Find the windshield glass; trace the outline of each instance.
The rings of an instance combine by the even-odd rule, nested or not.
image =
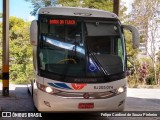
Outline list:
[[[96,66],[96,63],[104,69],[103,71],[106,71],[106,74],[109,75],[114,74],[121,73],[124,71],[125,63],[124,58],[125,60],[124,53],[124,44],[122,39],[120,35],[120,30],[117,25],[118,24],[113,23],[97,22],[86,22],[86,28],[88,33],[87,33],[86,37],[87,45],[89,53],[89,59],[92,59],[90,60],[95,61],[95,63],[94,65],[91,61],[89,64],[91,67]],[[98,68],[94,67],[95,70]]]
[[[102,77],[120,73],[124,72],[124,45],[123,47],[124,42],[120,35],[120,29],[117,23],[112,23],[92,21],[73,20],[69,20],[63,19],[65,20],[49,19],[42,19],[40,25],[40,34],[38,58],[39,62],[39,68],[44,71],[47,71],[53,74],[69,76],[78,77]]]

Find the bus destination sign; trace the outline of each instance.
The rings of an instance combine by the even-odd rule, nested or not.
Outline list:
[[[58,25],[75,25],[76,23],[76,21],[74,20],[63,20],[55,19],[51,19],[49,22],[49,24]]]

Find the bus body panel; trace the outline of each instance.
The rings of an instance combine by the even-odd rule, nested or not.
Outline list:
[[[64,98],[57,97],[53,95],[52,96],[43,92],[43,91],[38,90],[37,93],[37,97],[34,102],[35,102],[35,105],[38,110],[38,111],[45,112],[78,112],[101,111],[120,111],[124,110],[125,96],[126,98],[126,92],[123,93],[117,96],[106,99],[62,99]],[[92,109],[79,109],[78,107],[79,103],[94,103],[94,108]],[[49,103],[50,105],[50,107],[45,104]],[[120,103],[123,102],[122,104]]]
[[[84,8],[68,7],[44,7],[46,8],[41,8],[38,12],[38,14],[56,15],[69,16],[76,16],[74,17],[79,16],[89,17],[104,18],[117,18],[118,20],[118,16],[115,14],[107,11],[94,9]]]
[[[95,111],[120,111],[124,109],[125,105],[126,91],[118,95],[113,96],[108,98],[102,99],[93,99],[87,98],[89,99],[81,98],[65,98],[62,96],[53,95],[45,92],[39,89],[35,86],[34,89],[34,103],[38,111],[45,112],[76,112]],[[126,80],[124,79],[121,80],[107,83],[100,84],[88,84],[83,88],[85,89],[77,90],[72,90],[58,89],[67,93],[68,92],[77,93],[81,92],[82,93],[87,93],[94,92],[98,94],[98,93],[110,91],[114,89],[116,89],[122,86],[126,86]],[[78,108],[78,105],[81,103],[93,103],[94,105],[94,107],[93,108],[83,109]],[[94,89],[94,85],[99,86],[114,86],[113,89]],[[46,84],[48,83],[57,83],[58,81],[46,79],[44,79],[44,85],[50,86]],[[42,81],[41,85],[43,82],[43,78],[39,77],[37,77],[41,79],[42,80],[37,80],[38,82]],[[70,83],[64,83],[67,84],[69,86]],[[36,83],[35,84],[36,86]]]
[[[62,90],[60,91],[73,92],[101,92],[110,91],[116,89],[120,88],[118,87],[126,86],[126,79],[123,79],[111,82],[101,83],[81,83],[83,84],[79,83],[69,83],[61,82],[44,78],[44,85],[49,86],[55,89]],[[59,88],[55,86],[56,84],[56,83],[62,85],[60,84],[67,86],[63,88]],[[80,87],[81,85],[84,86],[79,89],[78,84]]]
[[[125,63],[126,51],[124,38],[121,34],[123,34],[123,30],[121,33],[121,24],[119,21],[117,16],[113,13],[100,10],[91,9],[83,8],[76,8],[68,7],[70,8],[58,7],[53,8],[49,7],[47,8],[43,8],[39,10],[37,19],[38,27],[38,45],[34,47],[33,58],[35,71],[37,76],[35,80],[32,85],[33,91],[33,98],[34,104],[38,111],[45,112],[77,112],[100,111],[121,111],[125,108],[126,90],[126,85],[127,79],[126,81],[125,74],[123,77],[119,77],[118,72],[122,75],[122,71],[119,72],[118,69],[123,70],[124,75],[126,71],[125,67]],[[43,68],[43,63],[40,68],[40,58],[42,57],[40,53],[40,42],[44,41],[43,39],[49,43],[61,43],[63,48],[64,42],[56,40],[43,36],[42,38],[40,28],[42,18],[45,17],[49,20],[51,20],[45,16],[55,17],[57,20],[56,16],[70,17],[77,17],[85,19],[94,18],[94,22],[95,22],[98,27],[99,23],[100,22],[96,22],[95,19],[98,20],[104,18],[106,19],[102,21],[102,25],[107,18],[110,23],[112,20],[116,20],[116,26],[113,27],[115,31],[119,30],[120,34],[119,35],[119,39],[114,39],[121,42],[108,42],[111,46],[110,50],[116,51],[121,48],[115,56],[119,56],[119,58],[112,56],[113,52],[101,63],[105,65],[107,62],[107,58],[112,58],[111,63],[109,61],[106,66],[112,67],[111,72],[114,76],[114,80],[103,82],[97,80],[96,82],[92,83],[88,81],[84,82],[85,81],[76,83],[73,79],[72,82],[65,82],[64,79],[59,80],[54,77],[54,72],[45,70],[45,66],[47,68],[48,66],[44,64],[44,69]],[[79,51],[79,56],[85,54],[85,61],[88,56],[88,60],[92,59],[96,56],[100,61],[100,57],[93,55],[88,55],[89,50],[84,53]],[[45,92],[45,90],[47,87],[56,91],[60,91],[60,93],[52,94]],[[118,62],[120,57],[122,58],[123,64],[121,64],[117,67],[112,66],[113,61]],[[106,74],[101,67],[97,67],[102,72],[104,80],[107,79],[108,74]],[[92,36],[88,37],[87,41],[95,40],[92,38],[97,36],[89,34],[93,32],[88,32],[88,34]],[[88,29],[92,31],[93,26],[89,20],[88,24]],[[89,104],[91,108],[82,108],[78,106],[82,105]],[[81,29],[82,34],[81,39],[84,40],[84,25]],[[117,93],[117,92],[119,88],[124,88],[122,93]],[[72,51],[69,48],[68,52],[76,51],[76,49],[72,49]],[[38,88],[45,86],[44,91]],[[59,66],[57,67],[52,66],[56,71]],[[76,80],[80,76],[74,76]],[[49,21],[46,26],[50,26]],[[108,33],[110,33],[111,29],[108,29]],[[50,72],[49,77],[46,72]],[[57,57],[54,55],[50,55],[48,56]],[[45,75],[41,73],[45,71]],[[43,32],[48,35],[48,32]],[[57,56],[61,53],[57,51],[58,55]],[[86,44],[93,43],[93,41]],[[98,35],[104,35],[96,33]],[[115,36],[112,33],[111,36]],[[74,45],[68,44],[66,44],[72,46]],[[77,48],[81,48],[79,45]],[[114,48],[115,45],[118,48]],[[109,92],[112,95],[108,95]],[[106,26],[110,24],[109,22]],[[58,75],[61,77],[61,74]],[[105,34],[106,36],[109,34]],[[102,36],[102,40],[104,39]],[[67,77],[67,73],[65,76]],[[117,61],[114,60],[117,59]],[[102,76],[97,76],[100,77]]]

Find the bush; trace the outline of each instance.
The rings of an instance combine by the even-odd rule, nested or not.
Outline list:
[[[146,83],[148,85],[156,85],[154,78],[154,76],[149,76],[148,78],[147,76]]]

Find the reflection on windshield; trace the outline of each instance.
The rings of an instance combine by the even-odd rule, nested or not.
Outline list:
[[[120,35],[120,29],[118,25],[113,23],[112,24],[103,22],[97,25],[95,21],[91,22],[83,22],[79,21],[76,25],[69,26],[71,25],[47,25],[45,29],[47,29],[46,33],[41,32],[41,37],[39,49],[39,68],[47,73],[51,74],[56,74],[60,76],[64,76],[85,77],[102,77],[109,76],[121,73],[124,71],[124,60],[125,62],[124,55],[123,40]]]
[[[72,44],[60,41],[46,37],[42,36],[44,37],[45,40],[46,38],[46,42],[57,47],[58,47],[69,50],[75,50],[75,46],[76,48],[76,52],[78,52],[82,54],[85,54],[85,52],[83,48]]]

